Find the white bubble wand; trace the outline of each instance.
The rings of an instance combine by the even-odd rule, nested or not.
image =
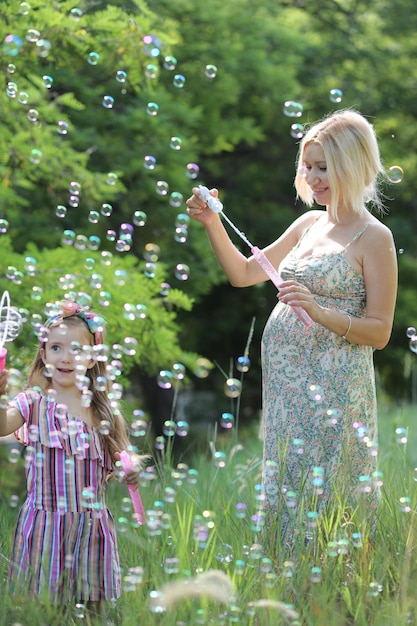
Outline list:
[[[277,288],[279,290],[283,282],[278,273],[266,256],[258,247],[253,245],[247,238],[245,234],[239,230],[223,211],[223,204],[219,199],[212,196],[207,187],[200,185],[199,190],[202,197],[207,203],[208,207],[215,213],[221,213],[223,217],[231,227],[238,235],[249,247],[253,256]],[[305,310],[300,307],[295,306],[291,306],[292,309],[306,328],[310,328],[314,322]]]
[[[4,370],[6,363],[7,350],[4,346],[5,341],[11,341],[17,337],[21,329],[22,323],[22,319],[20,314],[16,308],[10,306],[10,299],[8,291],[4,291],[0,300],[0,370]]]

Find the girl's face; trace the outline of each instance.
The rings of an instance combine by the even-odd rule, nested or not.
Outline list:
[[[323,148],[318,143],[310,143],[305,147],[303,158],[303,168],[306,181],[312,191],[315,202],[322,206],[329,206],[331,201],[331,192],[328,179],[326,162]]]
[[[41,356],[51,380],[53,389],[64,388],[69,388],[76,385],[77,376],[85,376],[87,370],[94,366],[94,362],[88,350],[82,350],[86,346],[91,346],[91,334],[83,322],[76,325],[67,325],[64,320],[60,325],[51,327],[47,343],[46,341],[45,348],[41,349]]]

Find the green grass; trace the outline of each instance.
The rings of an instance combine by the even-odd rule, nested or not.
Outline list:
[[[260,508],[261,445],[255,430],[240,433],[238,448],[233,433],[224,433],[216,442],[216,447],[225,453],[225,467],[217,467],[209,450],[184,466],[166,460],[161,462],[153,480],[144,480],[141,489],[149,524],[145,527],[135,527],[131,522],[131,512],[126,486],[113,482],[109,487],[108,502],[117,521],[120,557],[123,568],[124,592],[119,604],[120,622],[124,626],[186,626],[194,624],[265,626],[288,624],[308,626],[393,626],[417,624],[417,594],[415,588],[417,573],[417,502],[414,469],[417,464],[417,436],[414,426],[416,407],[394,408],[380,403],[379,460],[384,482],[377,527],[372,537],[363,536],[360,542],[355,542],[354,526],[340,523],[340,511],[329,511],[321,521],[316,543],[294,552],[291,563],[284,562],[268,534],[257,530],[257,522],[250,519]],[[13,599],[8,596],[4,582],[17,508],[10,506],[10,496],[17,494],[23,499],[22,480],[23,468],[2,458],[0,481],[0,625],[39,625],[84,622],[74,616],[63,618],[46,602]],[[202,597],[181,598],[165,612],[150,608],[150,598],[167,583],[186,579],[190,585],[179,590],[181,595],[191,588],[190,581],[209,570],[221,570],[233,586],[225,602]],[[408,428],[408,444],[396,442],[396,428]],[[246,518],[237,517],[237,503],[247,506]],[[401,498],[410,498],[410,512],[401,511]],[[296,619],[286,616],[285,607],[291,607],[300,615]],[[218,592],[227,590],[227,580],[218,584]],[[260,599],[268,601],[270,606],[255,606]]]

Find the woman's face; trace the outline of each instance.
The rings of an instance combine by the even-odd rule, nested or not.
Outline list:
[[[304,152],[302,165],[305,179],[311,190],[315,201],[318,205],[325,206],[329,206],[331,201],[331,193],[327,173],[327,165],[323,149],[319,143],[311,143],[306,146]]]

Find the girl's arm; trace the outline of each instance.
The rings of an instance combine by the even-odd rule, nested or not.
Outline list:
[[[19,429],[24,423],[24,419],[18,410],[14,407],[6,408],[6,402],[2,399],[0,402],[0,436],[7,436]],[[6,396],[9,375],[8,370],[2,370],[0,373],[0,396]]]

